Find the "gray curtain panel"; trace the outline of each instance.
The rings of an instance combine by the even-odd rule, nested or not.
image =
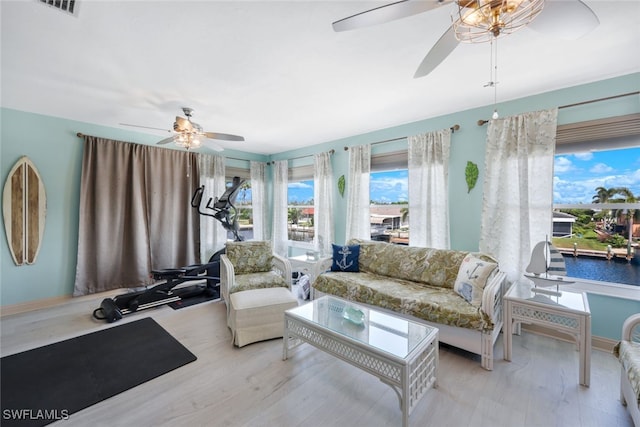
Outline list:
[[[85,135],[80,194],[78,252],[74,295],[84,295],[119,288],[147,285],[152,282],[149,276],[150,270],[180,267],[199,262],[199,215],[190,205],[191,197],[199,182],[197,158],[194,153],[160,148],[94,137]]]

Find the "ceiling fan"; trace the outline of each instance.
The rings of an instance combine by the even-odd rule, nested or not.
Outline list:
[[[335,32],[352,30],[411,16],[444,6],[451,7],[452,24],[431,49],[417,69],[414,78],[426,76],[432,71],[455,49],[459,42],[475,43],[489,41],[499,36],[508,34],[520,28],[530,24],[530,28],[540,32],[567,39],[577,39],[593,29],[600,23],[593,11],[580,0],[402,0],[353,15],[332,23]]]
[[[173,129],[167,131],[175,134],[156,143],[162,145],[174,142],[175,144],[188,150],[193,148],[197,148],[201,146],[203,142],[209,147],[216,151],[223,151],[224,148],[212,140],[237,141],[244,141],[243,136],[213,132],[205,132],[201,126],[191,120],[194,110],[188,107],[182,107],[183,112],[186,117],[177,116],[173,125]],[[127,124],[120,125],[145,128],[149,129],[166,130],[163,129]]]

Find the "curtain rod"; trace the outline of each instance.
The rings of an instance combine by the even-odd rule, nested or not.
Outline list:
[[[311,157],[315,154],[308,154],[310,155],[305,155],[286,159],[287,161],[291,160],[295,160],[310,157]],[[336,152],[334,151],[336,150],[332,149],[327,152],[331,155],[332,155]],[[275,161],[270,161],[272,162],[267,162],[267,165],[271,165],[275,163]]]
[[[640,91],[636,91],[634,92],[630,92],[628,93],[615,95],[591,100],[579,102],[567,105],[559,106],[558,109],[562,109],[574,107],[589,104],[608,100],[640,94]],[[488,120],[480,119],[477,123],[478,126],[482,126],[490,121]]]
[[[400,137],[379,141],[375,141],[377,142],[370,143],[370,145],[375,145],[384,143],[397,141],[402,140],[408,138],[408,136],[402,136],[404,137]],[[460,125],[456,124],[449,128],[452,133],[454,133],[460,129]],[[349,147],[345,146],[343,150],[348,151]]]
[[[252,160],[237,158],[232,157],[224,156],[225,158],[234,160],[250,162]],[[76,136],[81,138],[86,136],[90,136],[91,135],[86,135],[80,132],[78,132],[77,131]]]

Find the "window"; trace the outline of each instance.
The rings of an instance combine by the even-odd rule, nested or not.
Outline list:
[[[371,155],[371,162],[370,185],[370,195],[371,239],[400,244],[408,244],[409,221],[408,200],[408,168],[407,151]]]
[[[568,276],[591,280],[640,286],[640,173],[640,136],[628,136],[614,140],[592,140],[563,144],[559,127],[557,153],[555,157],[553,198],[554,204],[552,231],[554,244],[564,255]]]
[[[298,242],[311,243],[314,238],[314,190],[313,165],[289,168],[288,187],[287,195],[288,203],[287,220],[288,238],[290,242]]]
[[[253,239],[253,213],[251,193],[251,183],[249,177],[249,170],[237,168],[231,168],[227,167],[226,172],[225,185],[227,189],[232,185],[233,177],[237,176],[245,180],[237,194],[234,205],[238,210],[238,220],[239,228],[238,233],[244,241]],[[232,240],[236,240],[233,232],[227,231],[227,239]]]

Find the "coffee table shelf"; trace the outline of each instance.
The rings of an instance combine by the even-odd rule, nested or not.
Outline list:
[[[308,343],[377,377],[383,382],[391,386],[398,396],[403,417],[403,426],[408,426],[409,417],[415,406],[428,390],[437,385],[438,350],[438,332],[437,328],[364,307],[336,297],[325,296],[307,304],[285,311],[285,323],[283,353],[283,361],[288,359],[290,350],[303,343]],[[362,323],[355,323],[345,318],[344,313],[347,308],[360,310],[365,314]]]

